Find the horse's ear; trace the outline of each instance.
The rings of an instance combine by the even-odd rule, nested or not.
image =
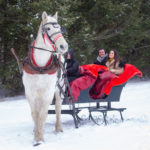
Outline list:
[[[48,16],[46,12],[44,11],[42,14],[42,19],[43,21],[47,19],[47,15]]]
[[[58,13],[57,11],[53,17],[57,20],[58,20]]]

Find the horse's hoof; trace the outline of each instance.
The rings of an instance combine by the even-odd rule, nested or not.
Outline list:
[[[61,129],[56,129],[56,132],[63,132],[63,130]]]
[[[34,141],[33,146],[38,146],[44,143],[43,141],[37,141],[39,142]]]

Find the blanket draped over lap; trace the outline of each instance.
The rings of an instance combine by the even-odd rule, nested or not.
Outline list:
[[[79,78],[70,83],[71,90],[76,103],[77,100],[79,95],[80,95],[80,91],[89,88],[91,85],[92,87],[89,93],[91,98],[95,99],[99,99],[102,95],[103,94],[109,95],[110,92],[113,86],[121,85],[122,84],[126,82],[131,78],[136,75],[140,77],[142,77],[142,72],[139,70],[134,66],[130,64],[126,64],[124,70],[124,72],[118,76],[114,75],[114,74],[109,72],[107,67],[99,65],[93,64],[87,64],[89,65],[84,65],[80,66],[80,71],[82,76]],[[102,77],[101,71],[102,72],[104,72]]]
[[[142,77],[142,72],[134,66],[130,64],[126,64],[124,70],[124,72],[118,76],[118,77],[111,80],[111,82],[107,83],[106,87],[105,88],[104,92],[106,95],[110,95],[108,94],[110,93],[113,86],[121,85],[122,84],[126,82],[134,76],[137,75],[135,76]]]

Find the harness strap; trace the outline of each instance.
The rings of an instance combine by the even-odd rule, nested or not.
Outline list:
[[[45,67],[37,67],[32,64],[31,59],[27,56],[23,61],[23,71],[24,69],[27,73],[34,74],[52,74],[56,73],[56,72],[58,69],[58,62],[57,58],[54,58],[57,56],[53,56],[52,58],[52,62],[54,62]]]
[[[44,31],[43,34],[44,43],[46,43],[45,40],[49,40],[48,41],[51,45],[54,51],[56,51],[55,42],[52,41],[51,38],[48,38],[48,35],[46,30],[46,34]]]
[[[55,35],[60,35],[61,34],[62,35],[60,31],[58,32],[56,32],[49,36],[51,38]],[[48,35],[48,34],[47,33],[47,35]],[[55,42],[55,41],[54,40],[54,42]]]
[[[58,34],[54,39],[54,43],[55,42],[61,37],[63,37],[63,35],[62,34]]]
[[[60,96],[62,94],[65,98],[67,95],[63,90],[64,83],[63,86],[60,86],[60,84],[58,82],[57,85],[60,91]]]
[[[41,48],[33,46],[30,46],[30,48],[34,48],[38,50],[48,51],[49,52],[56,53],[58,52],[48,50],[48,49]]]

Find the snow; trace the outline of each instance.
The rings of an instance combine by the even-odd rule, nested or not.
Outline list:
[[[108,115],[108,119],[109,123],[107,126],[103,125],[99,126],[88,120],[83,121],[78,129],[75,128],[72,116],[68,115],[62,115],[63,133],[55,133],[55,115],[48,115],[45,126],[45,134],[44,132],[45,141],[42,145],[35,147],[32,146],[33,142],[33,124],[32,119],[30,113],[30,109],[27,100],[23,97],[14,97],[8,98],[4,101],[0,102],[0,141],[1,149],[6,150],[49,150],[47,149],[56,150],[79,150],[83,149],[88,150],[137,150],[150,150],[150,81],[134,81],[128,82],[124,89],[122,93],[120,103],[116,102],[112,106],[121,107],[125,107],[128,109],[123,112],[124,122],[121,122],[119,114],[116,112],[110,112]],[[85,118],[89,115],[85,109],[79,114]]]

